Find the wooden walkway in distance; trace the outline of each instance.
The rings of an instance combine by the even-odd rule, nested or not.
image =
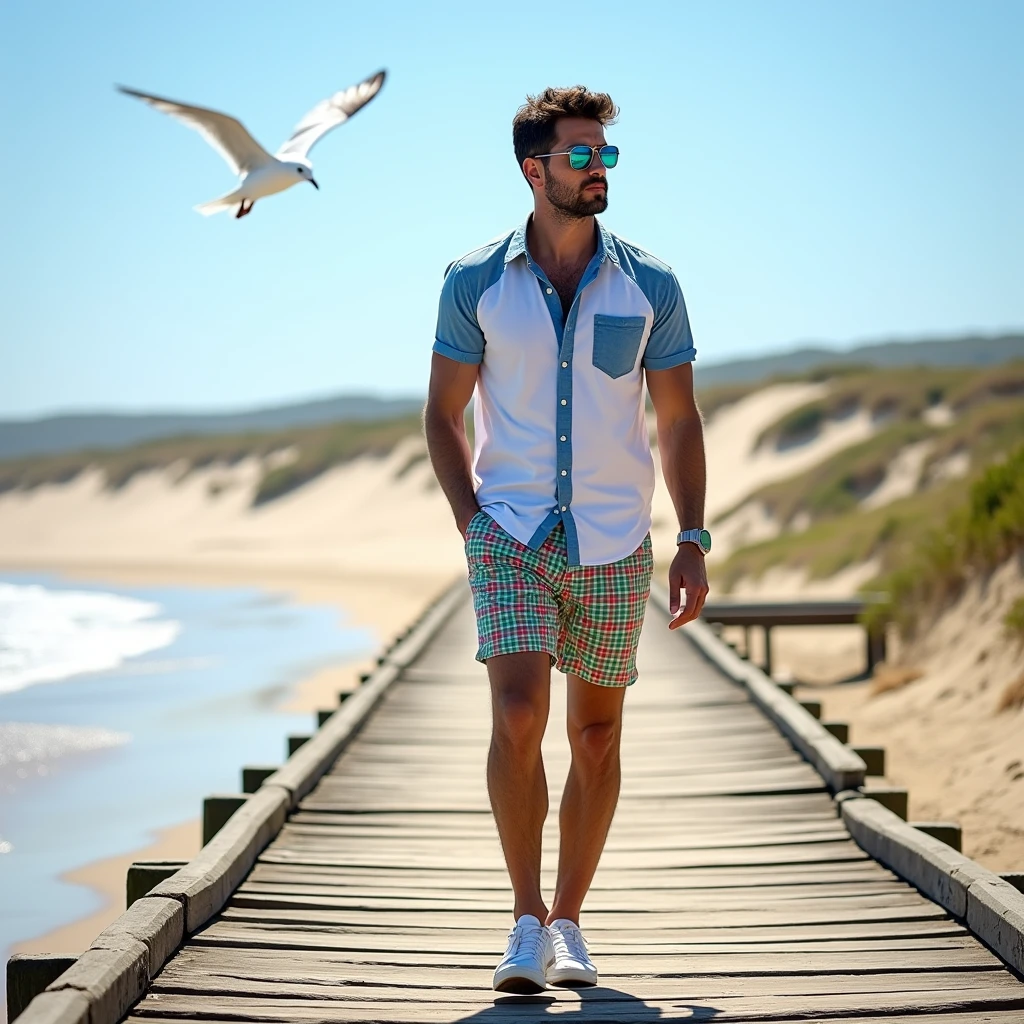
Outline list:
[[[745,690],[724,677],[685,640],[665,629],[665,615],[652,605],[640,650],[640,678],[626,698],[621,802],[582,921],[602,981],[596,990],[551,990],[532,997],[498,996],[489,985],[511,921],[511,894],[489,808],[483,776],[490,724],[486,672],[473,661],[475,626],[466,602],[391,689],[362,731],[290,819],[219,916],[184,944],[127,1019],[263,1022],[538,1021],[563,1014],[594,1021],[935,1021],[950,1024],[1020,1024],[1024,1019],[1024,983],[944,910],[867,856],[849,837],[820,778],[750,701]],[[553,801],[545,838],[545,887],[552,888],[557,838],[557,803],[568,760],[564,728],[564,679],[555,673],[545,755]]]

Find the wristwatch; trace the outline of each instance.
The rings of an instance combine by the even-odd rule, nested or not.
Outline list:
[[[677,545],[687,542],[696,544],[703,554],[706,555],[711,551],[711,535],[709,531],[705,529],[690,529],[678,533],[676,541]]]

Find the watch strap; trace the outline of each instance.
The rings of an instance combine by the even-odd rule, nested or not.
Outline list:
[[[710,534],[704,529],[694,529],[684,530],[678,533],[676,540],[677,545],[684,543],[694,543],[706,555],[710,550]],[[707,544],[705,541],[705,536],[707,539]]]

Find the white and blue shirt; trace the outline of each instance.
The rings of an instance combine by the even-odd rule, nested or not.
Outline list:
[[[564,525],[569,565],[594,565],[614,562],[634,552],[650,529],[655,476],[646,420],[642,369],[664,370],[695,359],[696,354],[682,292],[671,268],[599,225],[597,251],[584,272],[567,316],[552,283],[526,250],[526,224],[451,264],[442,289],[434,351],[452,360],[480,365],[474,408],[474,483],[478,504],[510,535],[533,549],[539,548],[560,520]]]

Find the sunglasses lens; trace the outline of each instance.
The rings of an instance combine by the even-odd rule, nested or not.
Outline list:
[[[582,146],[578,146],[572,148],[569,152],[569,158],[570,166],[577,171],[586,168],[591,162],[593,154],[589,147]]]
[[[619,156],[619,149],[614,146],[606,146],[601,148],[600,153],[600,157],[603,164],[606,168],[614,168],[617,164]]]

